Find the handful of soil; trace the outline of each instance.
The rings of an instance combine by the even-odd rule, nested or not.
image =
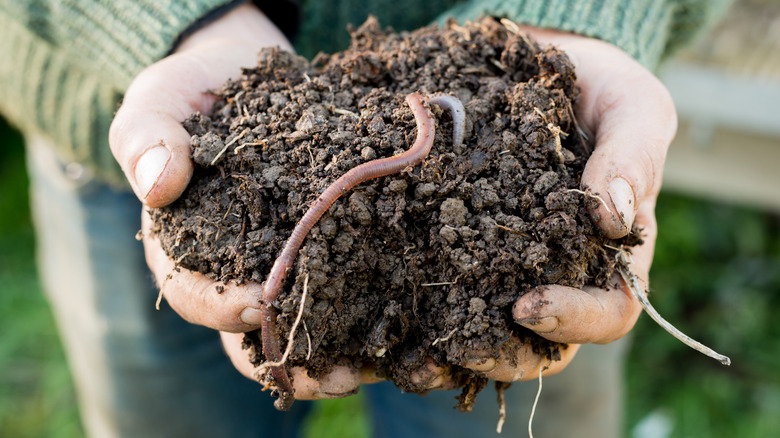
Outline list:
[[[219,99],[211,115],[195,114],[184,123],[191,135],[196,171],[186,192],[171,206],[151,212],[165,252],[182,266],[221,280],[264,282],[289,234],[322,190],[350,169],[376,158],[393,156],[407,150],[415,140],[417,124],[403,97],[412,92],[451,94],[464,104],[466,117],[464,142],[453,146],[451,114],[432,107],[437,120],[434,148],[422,164],[361,184],[338,199],[306,238],[281,293],[273,303],[280,342],[284,349],[301,302],[305,278],[309,278],[301,328],[296,331],[286,366],[304,366],[312,377],[324,375],[336,361],[349,360],[356,366],[370,365],[405,391],[421,391],[408,378],[430,358],[439,366],[452,366],[454,379],[465,389],[460,408],[467,410],[487,380],[461,367],[472,350],[499,355],[512,335],[531,345],[537,353],[554,360],[565,345],[549,342],[513,322],[510,307],[523,293],[541,284],[604,286],[616,270],[615,254],[606,247],[637,244],[636,232],[624,242],[604,239],[587,210],[598,201],[579,190],[581,173],[591,150],[578,126],[572,109],[578,95],[573,68],[565,54],[553,48],[542,48],[511,24],[488,18],[462,27],[451,21],[443,30],[434,26],[399,34],[381,28],[374,18],[352,32],[351,48],[341,53],[317,56],[313,62],[273,48],[259,52],[257,65],[217,91]],[[247,334],[245,342],[257,366],[266,361],[258,332]]]

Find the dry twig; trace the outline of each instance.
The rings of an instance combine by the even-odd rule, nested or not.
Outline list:
[[[717,360],[724,365],[730,365],[731,361],[729,357],[718,353],[701,343],[689,337],[663,318],[653,307],[650,303],[638,278],[630,269],[630,258],[628,254],[624,249],[617,252],[618,267],[618,271],[634,296],[640,303],[645,312],[659,325],[676,338],[693,349],[699,352]]]

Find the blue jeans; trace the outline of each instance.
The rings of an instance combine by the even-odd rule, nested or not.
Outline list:
[[[102,438],[123,437],[299,437],[304,417],[311,409],[313,403],[297,401],[290,412],[276,412],[269,394],[261,391],[258,384],[241,376],[227,360],[215,331],[187,323],[164,304],[158,312],[154,307],[157,292],[145,262],[142,245],[133,238],[140,227],[140,204],[131,192],[113,189],[91,177],[88,170],[76,164],[63,164],[44,139],[28,139],[28,164],[31,176],[32,206],[38,237],[38,260],[44,288],[54,312],[77,389],[84,426],[90,436]],[[584,346],[572,364],[561,374],[547,378],[533,425],[536,436],[619,437],[622,412],[622,365],[627,343],[619,342],[604,346]],[[432,392],[425,397],[402,393],[390,383],[363,386],[369,404],[374,437],[481,437],[494,435],[498,413],[492,386],[480,395],[473,413],[465,414],[453,410],[455,392]],[[537,388],[537,382],[515,383],[507,392],[508,413],[503,436],[526,435],[528,416]]]

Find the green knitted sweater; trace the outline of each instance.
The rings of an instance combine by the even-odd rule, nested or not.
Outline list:
[[[242,2],[233,0],[0,0],[0,112],[23,131],[44,136],[52,141],[64,161],[90,165],[99,179],[115,185],[124,185],[124,179],[109,150],[107,136],[111,120],[123,93],[135,75],[145,67],[169,54],[180,38]],[[255,0],[256,4],[291,37],[300,53],[310,56],[319,51],[331,52],[345,48],[348,43],[347,24],[361,24],[369,13],[376,15],[381,23],[399,30],[416,28],[452,15],[461,20],[487,15],[508,17],[518,22],[570,31],[602,39],[620,47],[650,68],[691,39],[725,9],[730,0],[312,0],[277,0],[273,2]]]

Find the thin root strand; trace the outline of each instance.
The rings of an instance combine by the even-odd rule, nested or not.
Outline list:
[[[499,406],[499,417],[496,428],[496,433],[501,434],[506,418],[506,410],[505,389],[509,388],[511,384],[505,382],[495,381],[495,388],[497,395],[497,399]]]
[[[570,192],[577,193],[598,201],[609,211],[609,207],[605,200],[602,197],[592,193],[589,191],[585,191],[577,189],[569,189],[564,192]]]
[[[693,349],[701,353],[717,360],[722,364],[727,366],[731,364],[730,358],[717,352],[683,333],[673,325],[664,319],[653,307],[650,303],[638,278],[630,269],[630,261],[629,257],[625,251],[622,250],[617,253],[618,262],[618,271],[628,286],[634,296],[639,302],[646,313],[659,325],[676,338]]]
[[[532,426],[536,408],[537,408],[542,390],[542,382],[543,384],[542,375],[543,371],[549,367],[549,363],[547,366],[542,366],[543,357],[540,357],[539,365],[538,384],[539,382],[538,389],[529,418],[528,426],[528,430],[529,438],[533,438]],[[550,364],[553,362],[550,360]]]
[[[293,343],[297,328],[302,319],[304,309],[308,291],[308,286],[309,276],[307,272],[304,282],[298,313],[289,333],[287,346],[281,360],[274,362],[265,362],[258,367],[256,371],[257,375],[262,375],[267,368],[283,366],[286,362],[293,348]],[[310,339],[308,335],[308,330],[306,330],[307,334],[307,339],[309,339],[309,355],[311,347]]]

